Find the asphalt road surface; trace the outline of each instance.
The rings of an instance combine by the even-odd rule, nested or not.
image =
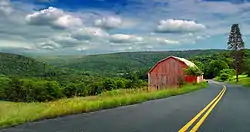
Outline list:
[[[223,85],[212,81],[211,80],[208,88],[182,95],[170,97],[169,98],[145,102],[140,104],[127,106],[95,112],[75,115],[52,119],[29,123],[6,129],[0,129],[1,132],[177,132],[182,128],[213,100],[223,89]],[[240,87],[240,86],[226,84],[226,89],[223,96],[221,94],[221,99],[217,99],[217,103],[213,109],[211,107],[211,114],[208,113],[209,110],[205,111],[186,131],[190,131],[196,124],[201,124],[198,131],[205,132],[250,132],[250,89]],[[209,114],[202,124],[199,120],[207,114]]]

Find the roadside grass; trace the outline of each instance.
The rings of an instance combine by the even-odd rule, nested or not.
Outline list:
[[[105,92],[97,96],[81,97],[62,99],[55,101],[39,103],[40,102],[26,103],[18,103],[14,102],[0,101],[0,128],[9,127],[17,125],[24,123],[44,119],[54,118],[56,117],[74,114],[90,112],[99,110],[104,109],[133,104],[139,103],[150,100],[159,99],[163,98],[182,94],[205,88],[208,84],[204,82],[199,84],[188,84],[180,88],[167,89],[163,90],[155,91],[148,91],[145,89],[122,89]]]
[[[239,75],[239,82],[236,82],[236,76],[231,77],[228,81],[228,83],[235,84],[237,84],[248,87],[250,88],[250,77],[249,77],[246,75]]]
[[[225,82],[219,78],[221,77],[219,77],[218,76],[213,79],[214,80],[220,82]]]

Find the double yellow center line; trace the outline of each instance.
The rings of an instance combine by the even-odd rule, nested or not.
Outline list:
[[[217,96],[202,110],[192,119],[183,127],[177,132],[186,132],[193,123],[206,111],[206,112],[196,124],[190,131],[191,132],[196,132],[208,116],[211,112],[221,99],[223,96],[226,90],[226,86],[223,85],[223,88]]]

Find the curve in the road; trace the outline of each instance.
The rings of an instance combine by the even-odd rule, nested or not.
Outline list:
[[[196,120],[197,122],[197,119],[201,118],[193,128],[192,127],[191,132],[196,132],[207,117],[211,112],[213,108],[217,105],[219,101],[222,97],[224,94],[226,90],[226,88],[224,85],[223,88],[215,98],[203,109],[193,118],[183,127],[177,132],[185,132],[189,129],[191,125],[193,125]],[[205,112],[204,116],[201,117],[205,111],[206,113]]]

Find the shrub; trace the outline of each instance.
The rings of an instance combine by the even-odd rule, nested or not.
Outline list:
[[[218,75],[219,80],[224,81],[228,80],[230,77],[235,75],[235,70],[233,69],[224,69],[220,71],[219,76]]]
[[[67,97],[80,96],[84,96],[88,95],[88,91],[87,93],[85,85],[84,83],[70,83],[64,88],[63,92]]]
[[[225,81],[229,79],[230,77],[230,75],[226,73],[221,73],[219,77],[220,80]]]
[[[199,76],[203,74],[201,70],[197,67],[188,67],[185,71],[187,75],[192,76]]]
[[[184,76],[179,76],[178,79],[178,86],[180,87],[184,85],[185,81],[183,77]]]
[[[249,78],[250,76],[250,71],[249,69],[246,73],[248,76]]]
[[[58,99],[64,97],[63,90],[60,86],[56,81],[34,80],[30,79],[26,79],[10,78],[10,79],[8,82],[6,87],[5,87],[1,90],[2,92],[3,98],[10,101],[23,102],[30,102],[37,101],[41,102],[44,101],[48,101]]]
[[[220,71],[220,74],[224,73],[229,75],[234,76],[236,71],[233,69],[224,69]]]

